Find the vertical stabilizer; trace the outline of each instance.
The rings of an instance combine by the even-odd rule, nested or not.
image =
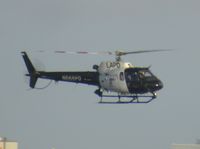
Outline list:
[[[26,65],[27,69],[29,73],[30,74],[27,74],[25,75],[30,77],[30,81],[29,86],[32,88],[34,88],[38,78],[37,72],[36,71],[27,54],[25,53],[27,52],[21,52],[23,58]]]

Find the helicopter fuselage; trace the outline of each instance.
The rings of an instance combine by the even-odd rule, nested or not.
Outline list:
[[[102,62],[99,66],[98,70],[99,74],[99,83],[101,88],[107,91],[111,91],[123,94],[142,94],[150,92],[153,93],[162,88],[163,86],[162,82],[154,75],[153,75],[149,69],[150,68],[142,67],[134,67],[131,63],[127,62],[120,61],[112,62],[108,61],[106,62]]]
[[[92,67],[97,71],[88,71],[66,72],[58,72],[38,71],[36,70],[30,60],[26,52],[21,52],[29,73],[25,75],[31,78],[30,79],[29,86],[34,89],[38,78],[51,80],[58,81],[62,81],[92,85],[96,86],[99,88],[94,92],[101,97],[102,97],[104,91],[111,92],[115,92],[121,95],[128,95],[125,97],[134,97],[135,94],[137,98],[139,94],[152,93],[153,95],[152,99],[156,97],[155,92],[163,88],[163,84],[156,76],[152,74],[148,67],[134,67],[130,62],[124,62],[120,60],[111,62],[112,61],[101,62],[99,66],[95,65]]]

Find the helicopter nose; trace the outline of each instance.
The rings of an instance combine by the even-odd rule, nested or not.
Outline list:
[[[159,81],[155,83],[155,89],[158,90],[162,89],[163,88],[163,84],[159,79]]]

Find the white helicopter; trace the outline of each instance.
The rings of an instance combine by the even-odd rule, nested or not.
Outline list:
[[[131,63],[122,61],[121,56],[129,54],[136,54],[149,52],[153,52],[170,51],[167,49],[156,49],[152,50],[144,50],[128,52],[119,51],[111,52],[81,52],[59,51],[55,51],[55,53],[86,54],[102,54],[115,55],[116,59],[115,61],[111,61],[101,62],[100,65],[94,65],[93,68],[96,71],[86,71],[66,72],[62,72],[58,71],[54,72],[42,71],[37,71],[33,65],[25,51],[21,52],[23,58],[28,70],[28,74],[24,74],[30,78],[29,86],[34,89],[38,78],[45,79],[53,80],[57,82],[58,81],[64,81],[69,82],[80,83],[97,86],[98,88],[94,93],[98,95],[100,99],[99,103],[108,103],[113,104],[115,103],[119,104],[124,103],[148,103],[152,101],[152,100],[156,98],[156,92],[163,88],[163,84],[160,79],[157,78],[149,69],[149,67],[134,67]],[[119,99],[116,101],[103,101],[103,97],[116,97]],[[117,94],[111,94],[115,92]]]

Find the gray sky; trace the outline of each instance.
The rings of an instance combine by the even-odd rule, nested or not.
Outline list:
[[[200,122],[199,115],[200,111],[199,88],[199,79],[200,73],[199,69],[200,9],[200,1],[194,0],[112,0],[0,0],[0,66],[1,70],[0,85],[1,94],[0,103],[0,135],[19,142],[20,149],[49,149],[53,147],[57,149],[67,148],[74,149],[82,148],[87,149],[136,149],[169,149],[172,143],[195,143],[196,138],[200,138]],[[93,93],[96,88],[91,86],[66,83],[53,84],[45,90],[35,90],[27,91],[28,85],[24,83],[23,74],[25,67],[20,54],[21,49],[31,49],[27,52],[33,60],[38,60],[45,64],[45,70],[91,70],[93,64],[98,64],[103,60],[111,60],[115,58],[108,56],[90,56],[56,55],[49,53],[38,54],[32,50],[85,50],[102,51],[119,49],[121,48],[130,50],[141,49],[171,48],[177,50],[167,53],[155,53],[123,57],[135,65],[146,66],[152,65],[151,69],[164,83],[164,88],[158,94],[158,98],[150,104],[144,105],[99,105],[97,96]],[[39,79],[38,86],[48,83]]]

